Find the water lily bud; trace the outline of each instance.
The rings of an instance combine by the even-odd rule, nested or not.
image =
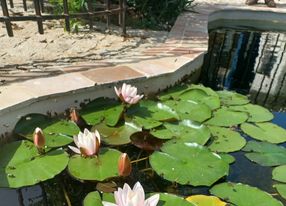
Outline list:
[[[78,127],[82,130],[86,129],[84,128],[89,128],[88,124],[86,122],[79,114],[75,108],[72,108],[70,111],[70,120],[77,124]]]
[[[40,128],[37,127],[35,130],[33,140],[34,140],[34,144],[37,148],[42,149],[40,148],[44,148],[45,144],[45,138],[43,132]]]
[[[132,170],[132,168],[130,160],[127,154],[125,153],[121,154],[121,155],[119,159],[118,166],[118,171],[120,176],[129,176]]]

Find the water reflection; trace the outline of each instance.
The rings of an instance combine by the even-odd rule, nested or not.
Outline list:
[[[208,53],[206,56],[203,68],[202,83],[215,89],[222,89],[235,90],[244,94],[249,94],[252,102],[269,107],[274,108],[274,110],[285,109],[286,105],[286,56],[285,52],[286,46],[286,33],[237,30],[223,29],[220,29],[210,32],[209,47]]]

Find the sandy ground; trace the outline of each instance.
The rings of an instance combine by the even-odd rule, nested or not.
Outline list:
[[[31,72],[33,73],[45,71],[52,71],[61,67],[66,67],[74,64],[87,63],[91,63],[96,61],[108,59],[107,60],[124,58],[144,50],[162,42],[166,39],[168,33],[163,31],[146,31],[127,28],[129,38],[123,38],[120,34],[120,27],[113,26],[107,31],[106,27],[104,23],[96,22],[92,33],[87,26],[83,25],[78,33],[68,33],[63,29],[64,21],[53,20],[44,22],[44,35],[39,35],[37,28],[37,23],[29,21],[25,22],[13,22],[13,27],[14,37],[8,37],[4,23],[0,23],[0,81],[4,82],[3,77],[9,75],[13,75],[25,72]],[[31,2],[27,13],[23,11],[22,5],[18,0],[14,0],[15,8],[10,10],[10,15],[30,15],[34,13]]]

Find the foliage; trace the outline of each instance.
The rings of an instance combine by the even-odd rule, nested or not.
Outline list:
[[[176,19],[179,14],[185,9],[190,6],[193,1],[194,0],[155,0],[157,1],[151,0],[127,0],[128,6],[136,8],[135,9],[135,11],[140,18],[141,22],[141,23],[144,27],[151,28],[169,30],[175,22]]]

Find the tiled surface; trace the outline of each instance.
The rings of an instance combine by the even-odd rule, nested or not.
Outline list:
[[[252,6],[246,6],[243,0],[230,1],[228,0],[196,0],[194,8],[195,12],[186,12],[180,15],[172,29],[167,40],[159,46],[149,49],[139,54],[135,53],[127,59],[121,59],[110,61],[99,61],[92,64],[81,65],[59,69],[58,76],[43,75],[36,78],[27,76],[26,81],[19,82],[15,76],[8,77],[16,80],[9,85],[0,87],[0,110],[11,107],[20,103],[34,99],[41,96],[45,96],[91,87],[96,85],[146,77],[152,77],[167,73],[174,72],[195,59],[203,53],[207,51],[208,43],[208,18],[209,14],[217,10],[230,9],[241,9],[280,12],[285,12],[286,0],[277,1],[278,7],[274,9],[267,7],[263,4]]]

